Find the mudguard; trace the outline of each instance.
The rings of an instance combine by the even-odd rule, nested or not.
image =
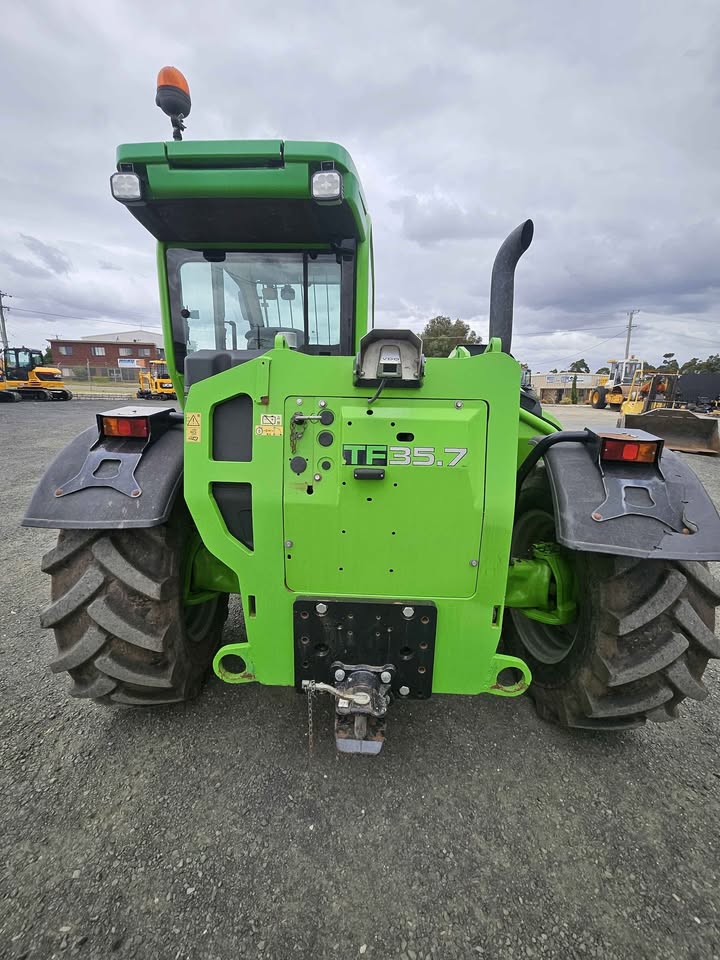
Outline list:
[[[652,559],[669,559],[705,561],[720,561],[720,515],[695,473],[680,456],[665,449],[658,464],[603,463],[601,471],[589,445],[581,443],[559,443],[545,451],[544,460],[553,498],[558,542],[570,549]]]
[[[117,529],[158,526],[167,520],[182,484],[183,470],[183,440],[182,425],[178,422],[144,449],[134,469],[135,489],[142,492],[133,496],[110,485],[81,486],[73,492],[61,496],[55,495],[81,474],[98,439],[98,429],[93,427],[83,432],[61,451],[45,472],[34,492],[22,524],[26,526],[65,529]],[[97,484],[90,472],[88,480]],[[115,453],[120,450],[116,440]]]

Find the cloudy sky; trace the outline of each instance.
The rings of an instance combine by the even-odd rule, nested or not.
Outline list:
[[[485,338],[490,270],[495,250],[508,231],[529,215],[536,223],[535,241],[518,268],[514,354],[540,372],[584,356],[594,369],[622,351],[626,310],[639,307],[633,350],[651,363],[670,350],[682,360],[720,352],[720,4],[715,0],[442,0],[365,0],[360,4],[276,0],[264,4],[206,1],[37,0],[5,7],[1,23],[0,288],[12,294],[8,319],[11,341],[39,346],[46,338],[159,326],[152,239],[108,194],[116,143],[168,138],[169,124],[154,104],[155,74],[166,63],[186,72],[194,99],[187,136],[198,139],[271,137],[341,141],[350,151],[361,174],[376,229],[377,325],[420,327],[438,313],[463,318]]]

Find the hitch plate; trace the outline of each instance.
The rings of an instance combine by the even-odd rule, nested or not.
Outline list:
[[[402,686],[410,691],[404,697],[426,698],[431,696],[437,616],[436,605],[427,602],[419,603],[409,600],[393,602],[314,598],[295,600],[294,607],[295,686],[301,692],[303,681],[333,683],[336,663],[355,666],[393,666],[392,691],[397,696]]]

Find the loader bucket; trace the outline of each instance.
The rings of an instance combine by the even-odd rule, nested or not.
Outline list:
[[[693,453],[720,454],[720,438],[719,427],[720,421],[717,417],[700,415],[685,409],[658,408],[641,414],[626,414],[621,420],[621,425],[630,428],[642,429],[663,439],[670,450]]]

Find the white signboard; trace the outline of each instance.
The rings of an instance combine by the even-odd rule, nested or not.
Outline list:
[[[132,358],[120,358],[117,362],[119,368],[136,367],[144,367],[144,361]]]

